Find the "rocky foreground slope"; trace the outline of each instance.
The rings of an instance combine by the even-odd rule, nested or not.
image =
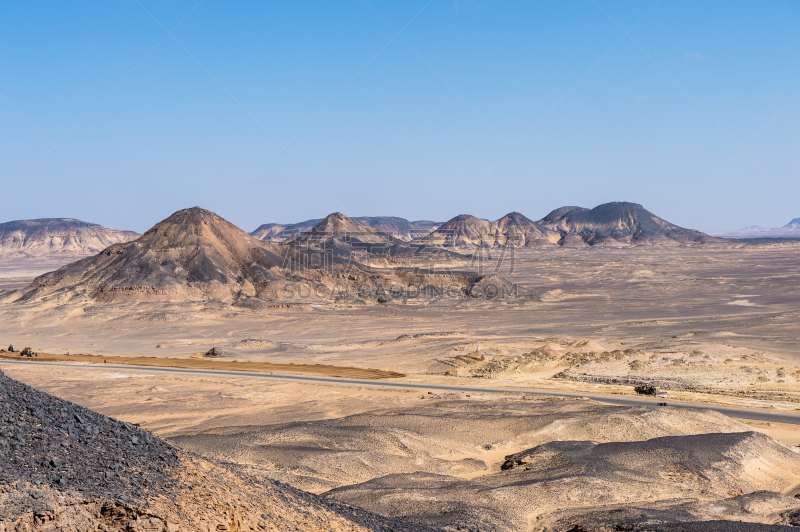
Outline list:
[[[277,483],[242,477],[212,463],[188,454],[145,431],[127,423],[112,419],[38,391],[5,376],[0,371],[0,532],[62,531],[66,532],[101,531],[127,532],[226,531],[390,531],[435,530],[428,527],[380,517],[354,508],[334,503]]]

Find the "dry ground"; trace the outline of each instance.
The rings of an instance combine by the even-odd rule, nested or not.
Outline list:
[[[152,304],[34,309],[6,305],[0,309],[0,340],[56,353],[77,352],[100,356],[189,357],[214,346],[227,349],[238,362],[347,366],[402,373],[419,382],[554,389],[598,393],[631,393],[634,382],[653,383],[666,390],[671,399],[793,412],[800,409],[800,267],[798,243],[733,249],[705,246],[689,248],[575,249],[516,251],[514,268],[500,273],[523,286],[534,297],[508,301],[418,302],[414,304],[277,306],[256,312],[209,304]],[[116,372],[8,367],[8,375],[109,415],[138,423],[201,453],[314,491],[337,490],[330,495],[388,514],[420,513],[447,523],[447,510],[479,522],[482,512],[466,503],[489,493],[504,493],[485,513],[496,528],[542,530],[591,506],[603,507],[598,494],[615,491],[608,504],[639,505],[653,512],[681,512],[698,517],[725,517],[771,523],[780,522],[796,486],[780,472],[795,467],[790,449],[769,439],[733,436],[715,439],[716,466],[703,467],[696,441],[685,438],[673,450],[694,465],[681,472],[669,459],[655,469],[633,462],[605,460],[617,466],[587,474],[581,452],[602,456],[646,456],[651,447],[669,448],[663,437],[689,438],[696,434],[746,434],[752,427],[792,447],[800,443],[796,427],[759,423],[744,424],[708,413],[682,414],[652,422],[656,414],[580,401],[525,401],[517,394],[496,398],[434,397],[418,392],[228,378],[152,375],[140,371]],[[504,472],[500,468],[506,456],[560,440],[617,443],[653,441],[650,447],[547,448],[531,453],[549,465],[535,470]],[[738,498],[721,468],[747,468],[754,463],[761,470],[741,486],[742,494],[764,489],[772,494],[748,506]],[[453,437],[452,426],[431,421],[436,410],[460,413],[476,440]],[[585,433],[553,431],[559,421],[573,423],[583,419],[605,429]],[[627,492],[613,477],[626,470],[632,485],[659,484],[637,499],[642,490]],[[613,423],[602,423],[615,413],[638,429],[625,432]],[[550,493],[537,508],[519,501],[543,490]],[[595,495],[573,488],[592,484]],[[420,422],[410,428],[399,421],[413,418]],[[581,480],[559,485],[558,478]]]

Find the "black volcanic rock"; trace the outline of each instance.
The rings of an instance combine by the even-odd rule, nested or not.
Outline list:
[[[632,244],[649,243],[692,243],[722,241],[695,230],[683,228],[668,222],[648,211],[639,204],[626,202],[613,202],[600,205],[592,209],[576,207],[564,207],[554,210],[538,222],[560,232],[565,239],[569,235],[578,235],[586,244],[593,245],[612,243]]]
[[[439,529],[375,515],[357,508],[340,504],[275,482],[234,473],[183,451],[135,425],[108,417],[37,390],[7,377],[0,370],[0,532],[98,531],[121,532],[187,532],[199,530],[302,530],[310,532],[348,531],[403,532],[435,532]]]
[[[171,445],[130,424],[111,419],[79,406],[61,400],[6,377],[0,371],[0,484],[14,484],[17,489],[34,491],[46,487],[58,490],[79,490],[92,497],[118,497],[121,493],[124,500],[141,502],[166,490],[173,483],[165,471],[181,463],[178,454]],[[37,506],[31,501],[31,508]]]

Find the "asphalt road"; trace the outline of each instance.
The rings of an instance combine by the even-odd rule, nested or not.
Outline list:
[[[542,395],[575,398],[587,398],[604,403],[625,406],[656,406],[664,402],[670,407],[713,410],[734,418],[800,425],[800,415],[775,413],[762,410],[732,408],[681,402],[660,398],[633,398],[563,392],[548,390],[533,390],[517,388],[493,388],[430,384],[381,380],[340,379],[340,378],[218,370],[204,370],[126,365],[82,365],[63,363],[51,363],[28,361],[13,361],[1,360],[0,365],[9,365],[57,367],[76,369],[85,369],[138,371],[195,375],[207,375],[246,378],[275,379],[343,385],[368,386],[382,388],[392,388],[415,389],[430,391],[446,391],[466,393],[515,393],[529,395]]]

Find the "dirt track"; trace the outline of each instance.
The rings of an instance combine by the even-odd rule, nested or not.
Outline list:
[[[97,364],[126,364],[140,366],[167,367],[252,372],[294,373],[318,375],[332,377],[367,379],[371,380],[404,377],[405,374],[375,369],[343,366],[298,364],[278,364],[262,362],[246,362],[203,359],[108,356],[86,355],[82,354],[68,355],[63,355],[40,353],[34,358],[22,357],[15,353],[10,353],[4,350],[0,350],[0,359],[20,361],[53,362],[65,362]]]

